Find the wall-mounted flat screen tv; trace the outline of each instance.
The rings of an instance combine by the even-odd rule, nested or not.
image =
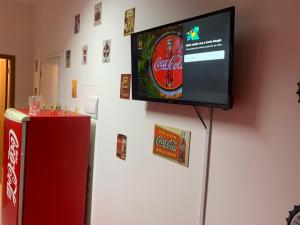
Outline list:
[[[132,78],[133,86],[132,91],[133,99],[138,100],[163,102],[201,106],[216,107],[227,109],[232,108],[232,98],[231,89],[233,54],[234,30],[234,18],[235,8],[231,7],[225,9],[173,23],[131,34],[132,73]]]

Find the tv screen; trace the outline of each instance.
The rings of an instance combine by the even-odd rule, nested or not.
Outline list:
[[[173,23],[131,34],[132,74],[133,79],[132,82],[133,87],[132,91],[133,99],[138,100],[153,101],[214,107],[218,107],[228,109],[232,107],[231,84],[233,53],[234,23],[234,7],[230,7],[225,9]]]

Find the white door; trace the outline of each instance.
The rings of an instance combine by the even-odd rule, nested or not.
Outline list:
[[[55,58],[46,59],[41,62],[41,66],[40,87],[40,95],[42,96],[43,102],[49,109],[51,106],[55,106],[58,102],[58,87],[59,67],[59,63],[60,59],[59,57],[55,57]]]

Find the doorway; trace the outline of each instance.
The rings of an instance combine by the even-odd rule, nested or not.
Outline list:
[[[0,166],[0,182],[2,182],[2,173],[3,151],[3,145],[4,125],[4,114],[6,109],[9,108],[14,107],[15,91],[15,56],[6,55],[0,54]]]
[[[48,108],[53,107],[51,106],[56,106],[58,102],[58,89],[59,71],[60,59],[59,57],[56,57],[47,59],[41,61],[41,69],[40,73],[39,90],[39,94],[42,98],[43,104]]]

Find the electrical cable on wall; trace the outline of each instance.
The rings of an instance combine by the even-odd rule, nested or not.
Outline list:
[[[298,87],[298,91],[296,92],[298,95],[299,96],[298,103],[300,103],[300,82],[297,83]]]
[[[204,155],[203,170],[202,188],[201,201],[200,210],[199,225],[205,225],[206,215],[207,204],[208,188],[209,179],[210,159],[211,146],[212,134],[212,128],[213,114],[213,110],[212,106],[209,110],[209,122],[207,126],[206,125],[201,115],[196,106],[194,106],[194,108],[206,131],[206,138]]]

